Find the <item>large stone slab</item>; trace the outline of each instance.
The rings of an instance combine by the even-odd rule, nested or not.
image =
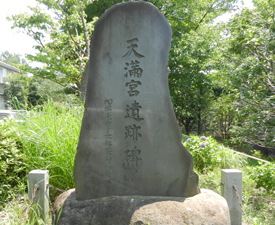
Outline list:
[[[199,194],[198,177],[193,171],[193,158],[181,143],[181,134],[173,110],[170,98],[168,84],[168,56],[171,38],[171,28],[165,17],[151,3],[140,2],[129,2],[116,5],[107,10],[97,22],[92,39],[90,59],[88,83],[86,96],[85,109],[75,162],[74,175],[76,186],[76,195],[78,200],[85,200],[114,195],[172,196],[185,197]]]
[[[112,225],[116,224],[121,225],[146,225],[148,224],[153,225],[230,225],[230,218],[229,211],[226,200],[222,197],[214,192],[209,190],[202,190],[202,193],[189,198],[173,197],[130,196],[114,196],[83,201],[77,201],[74,189],[72,189],[59,196],[54,205],[54,213],[53,224],[57,224],[56,221],[58,217],[60,210],[63,204],[62,211],[59,216],[58,225],[73,225],[77,224],[86,225]]]

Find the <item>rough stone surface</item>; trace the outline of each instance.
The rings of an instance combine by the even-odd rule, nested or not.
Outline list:
[[[34,191],[35,186],[38,185],[38,189],[37,190],[34,199],[33,197],[33,202],[34,204],[38,204],[37,208],[37,212],[39,216],[40,217],[45,221],[47,220],[49,209],[49,187],[48,189],[47,185],[49,182],[49,171],[47,170],[32,170],[28,175],[28,198],[31,199]]]
[[[228,204],[230,216],[232,224],[237,225],[241,225],[242,223],[242,210],[239,206],[239,201],[236,194],[235,190],[232,186],[236,186],[240,199],[242,199],[242,171],[235,169],[222,169],[221,172],[221,181],[224,185],[221,185],[221,194],[226,200]]]
[[[88,79],[89,68],[89,64],[87,63],[85,67],[85,69],[81,79],[80,92],[80,100],[84,102],[85,100],[86,91],[87,87]]]
[[[72,189],[59,196],[54,205],[54,212],[57,216],[62,205],[64,204],[58,224],[61,225],[74,225],[78,224],[85,225],[112,225],[116,224],[123,225],[144,225],[150,223],[150,225],[224,225],[230,225],[230,220],[229,211],[226,200],[222,197],[214,192],[209,190],[204,190],[199,194],[193,197],[186,198],[174,197],[162,197],[140,196],[114,196],[90,200],[81,201],[77,201],[74,189]]]
[[[156,7],[151,4],[140,1],[141,2],[129,2],[116,5],[106,11],[96,24],[92,39],[88,82],[85,105],[85,109],[75,162],[74,175],[78,200],[86,200],[115,195],[120,196],[128,195],[185,197],[195,195],[199,193],[197,174],[193,173],[193,160],[191,155],[184,147],[181,142],[181,134],[173,110],[170,98],[168,84],[168,56],[171,38],[171,29],[169,23]]]

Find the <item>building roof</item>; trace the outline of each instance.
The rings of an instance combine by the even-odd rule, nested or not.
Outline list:
[[[0,67],[2,67],[12,71],[15,72],[19,73],[19,69],[15,67],[5,63],[1,61],[0,62]]]

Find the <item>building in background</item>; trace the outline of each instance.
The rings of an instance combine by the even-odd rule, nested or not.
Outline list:
[[[4,94],[4,77],[5,77],[9,74],[15,73],[19,73],[19,69],[15,67],[5,63],[1,61],[0,62],[0,110],[5,110],[6,108],[5,109]]]

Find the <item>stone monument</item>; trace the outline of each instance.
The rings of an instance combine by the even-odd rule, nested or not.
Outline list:
[[[193,171],[193,158],[181,143],[181,134],[175,117],[170,98],[168,84],[168,54],[170,49],[171,35],[171,29],[169,23],[156,7],[151,4],[140,1],[119,4],[112,7],[104,13],[96,23],[92,40],[91,47],[88,82],[86,96],[85,109],[75,162],[74,176],[76,187],[76,199],[84,200],[115,195],[120,196],[129,195],[186,197],[193,196],[199,193],[198,182],[198,177]]]
[[[106,11],[96,23],[92,39],[85,109],[75,162],[74,175],[76,187],[60,195],[55,203],[53,213],[53,224],[64,225],[86,224],[99,225],[105,224],[134,225],[150,224],[155,225],[177,224],[196,225],[230,225],[230,220],[228,207],[225,199],[213,192],[204,190],[200,193],[198,186],[198,176],[193,170],[193,161],[192,157],[182,144],[180,131],[173,110],[170,98],[168,84],[168,72],[167,68],[171,37],[171,29],[169,23],[156,7],[151,4],[140,1],[117,4]]]

